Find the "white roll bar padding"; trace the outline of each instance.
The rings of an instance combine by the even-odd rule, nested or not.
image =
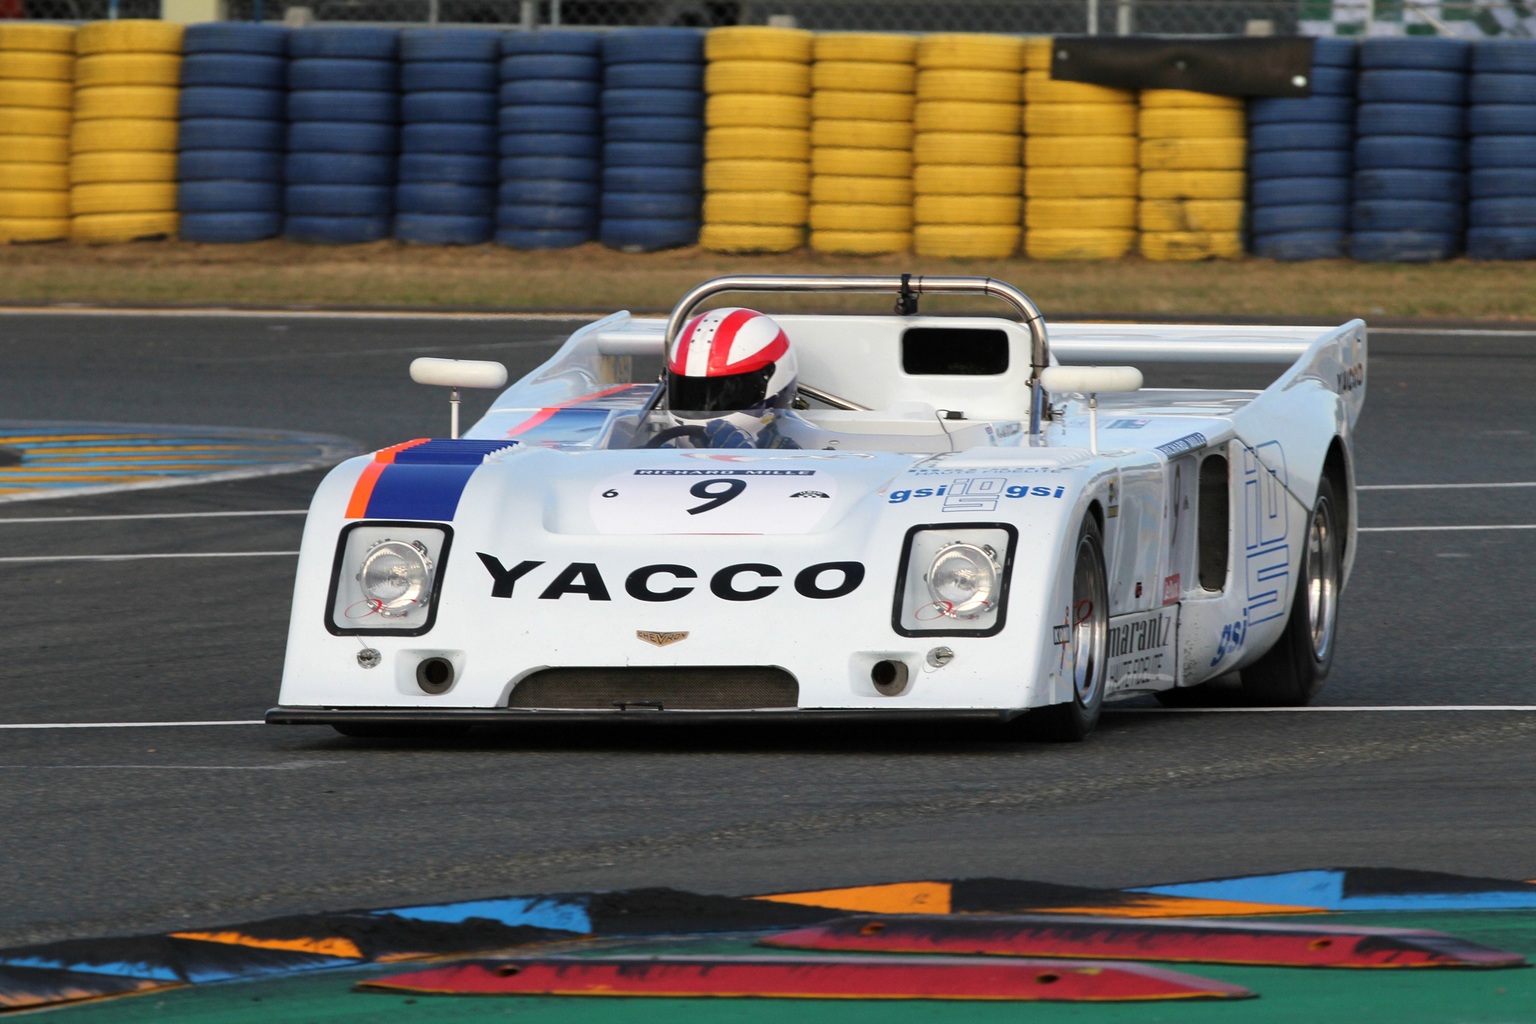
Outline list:
[[[499,388],[505,386],[508,377],[506,367],[500,362],[424,357],[414,359],[410,365],[410,376],[413,381],[420,384],[458,388]]]
[[[1139,391],[1143,384],[1143,374],[1138,368],[1129,366],[1057,366],[1047,367],[1041,375],[1041,379],[1048,392],[1088,395],[1099,393],[1121,393]]]

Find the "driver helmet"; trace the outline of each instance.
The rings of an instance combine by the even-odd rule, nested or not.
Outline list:
[[[693,317],[685,326],[673,344],[666,363],[667,410],[677,424],[706,426],[722,420],[743,433],[755,444],[762,431],[774,422],[780,410],[789,409],[797,390],[797,362],[787,335],[772,318],[753,309],[730,307],[711,310]]]

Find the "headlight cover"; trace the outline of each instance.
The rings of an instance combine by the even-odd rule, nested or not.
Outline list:
[[[447,526],[404,522],[359,522],[345,528],[340,537],[333,571],[326,626],[334,635],[365,635],[376,634],[421,635],[432,627],[438,593],[452,535]]]
[[[950,635],[992,636],[1002,629],[1005,621],[1007,591],[1017,533],[1009,524],[957,524],[915,527],[908,532],[903,550],[893,621],[894,631],[905,636]]]

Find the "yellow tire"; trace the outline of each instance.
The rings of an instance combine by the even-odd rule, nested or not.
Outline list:
[[[901,253],[911,251],[913,234],[909,231],[857,231],[822,230],[810,232],[810,247],[817,252],[850,255],[876,255]]]
[[[20,190],[7,187],[0,190],[0,218],[45,219],[56,219],[69,216],[70,208],[69,192],[62,190]]]
[[[1215,232],[1230,233],[1239,232],[1243,226],[1245,203],[1240,199],[1218,200],[1143,200],[1139,203],[1137,225],[1143,232]]]
[[[91,22],[79,27],[75,39],[75,52],[80,56],[102,53],[134,53],[155,52],[180,54],[185,27],[179,23],[145,19],[126,19],[124,20]]]
[[[48,80],[0,79],[0,107],[22,107],[61,110],[69,110],[73,102],[73,88],[69,82]],[[4,55],[0,53],[0,61],[4,61]]]
[[[1138,139],[1133,135],[1112,136],[1034,136],[1025,139],[1023,165],[1030,167],[1091,166],[1106,167],[1133,167],[1138,165]]]
[[[954,164],[1000,166],[1015,166],[1020,163],[1021,139],[1017,134],[1011,135],[981,133],[932,132],[916,135],[913,151],[914,161],[919,164]]]
[[[1145,199],[1242,199],[1245,193],[1246,177],[1244,171],[1143,171],[1140,177],[1140,196]]]
[[[74,154],[107,151],[144,151],[173,152],[177,149],[178,122],[169,120],[143,119],[91,120],[76,123],[70,133],[71,150]]]
[[[811,83],[813,88],[837,91],[864,92],[912,93],[915,88],[916,71],[910,64],[882,63],[863,61],[818,61],[812,66]]]
[[[0,79],[72,81],[75,62],[73,53],[43,52],[24,50],[0,51]]]
[[[31,22],[0,22],[0,51],[41,51],[74,54],[76,28],[72,26]],[[1,65],[13,55],[8,53],[5,58],[0,58]]]
[[[1054,38],[1047,36],[1037,36],[1025,39],[1025,55],[1024,68],[1029,71],[1049,71],[1052,63],[1054,44]]]
[[[817,146],[895,150],[911,150],[913,143],[914,134],[912,124],[904,122],[862,120],[840,120],[818,119],[812,121],[810,136],[811,144]]]
[[[1143,232],[1140,236],[1139,247],[1142,255],[1149,260],[1160,261],[1194,261],[1219,258],[1226,259],[1239,258],[1242,254],[1241,234],[1235,232]]]
[[[1139,113],[1138,132],[1142,139],[1167,138],[1244,138],[1246,134],[1245,116],[1243,110],[1143,108]]]
[[[699,241],[702,248],[710,251],[747,254],[788,252],[800,247],[804,241],[804,229],[800,227],[705,223],[702,228]]]
[[[138,152],[107,151],[78,153],[74,156],[67,168],[70,182],[75,185],[117,182],[151,182],[174,181],[177,175],[177,155],[173,152]]]
[[[176,210],[177,187],[174,181],[156,182],[82,184],[73,188],[70,194],[70,209],[75,216],[102,214],[172,212]]]
[[[0,218],[0,244],[56,241],[66,239],[70,236],[70,220],[66,217],[61,218]]]
[[[1123,257],[1132,250],[1137,237],[1135,231],[1123,229],[1064,228],[1058,229],[1026,230],[1024,237],[1024,251],[1029,258],[1043,260],[1108,260]]]
[[[871,33],[817,33],[813,45],[813,59],[818,62],[829,61],[842,61],[910,64],[915,60],[917,41],[915,37],[906,35]]]
[[[1019,72],[1024,68],[1025,52],[1024,42],[1020,37],[998,34],[962,33],[932,33],[919,38],[916,54],[916,65],[923,69],[962,69]]]
[[[1149,89],[1140,91],[1139,102],[1142,109],[1213,109],[1239,111],[1244,110],[1244,100],[1238,97],[1224,96],[1195,91],[1162,89]]]
[[[944,258],[1005,258],[1014,254],[1018,247],[1021,229],[1017,226],[956,225],[939,224],[935,225],[919,225],[913,230],[914,251],[921,256]]]
[[[857,119],[904,122],[912,122],[915,99],[909,94],[889,93],[850,92],[829,90],[817,90],[812,95],[810,102],[811,117],[820,120],[852,120]]]
[[[957,101],[924,101],[917,104],[914,113],[914,128],[919,132],[945,131],[1008,134],[1018,134],[1022,109],[1019,104]]]
[[[74,82],[77,87],[114,86],[180,86],[181,57],[177,54],[155,53],[105,53],[81,58],[76,62]]]
[[[703,183],[706,192],[790,192],[804,195],[809,192],[810,164],[804,161],[770,160],[714,160],[704,162]]]
[[[916,97],[920,100],[1009,103],[1018,103],[1020,96],[1020,75],[1015,72],[992,70],[933,69],[920,71],[917,76]]]
[[[130,212],[84,215],[71,218],[71,237],[76,241],[94,244],[116,243],[172,237],[176,236],[179,223],[178,215],[173,212]]]
[[[1026,202],[1024,212],[1024,224],[1027,230],[1070,230],[1081,229],[1134,231],[1137,225],[1138,200],[1133,197],[1109,198],[1031,198]]]
[[[24,191],[67,191],[70,185],[69,165],[65,163],[51,162],[0,162],[0,188]]]
[[[790,61],[805,64],[811,60],[814,34],[808,31],[764,26],[733,26],[712,29],[705,36],[705,57],[707,61],[732,60],[757,60]]]
[[[920,195],[1018,195],[1024,179],[1022,167],[1007,166],[921,165],[914,168],[912,179],[914,194]]]
[[[71,111],[67,109],[60,110],[31,107],[17,107],[5,106],[0,108],[0,135],[57,136],[66,136],[70,134],[72,120]]]
[[[913,224],[914,212],[910,206],[863,204],[815,204],[810,207],[809,224],[813,231],[889,232],[910,233]]]
[[[810,124],[810,102],[805,98],[796,96],[763,94],[724,94],[708,97],[705,108],[705,123],[708,128],[727,127],[763,127],[808,129]]]
[[[1047,71],[1029,71],[1023,77],[1023,97],[1026,103],[1067,103],[1136,105],[1136,94],[1132,91],[1080,82],[1053,79]]]
[[[1139,164],[1145,170],[1242,170],[1246,165],[1246,139],[1238,138],[1158,138],[1141,141],[1139,149]]]
[[[179,88],[160,86],[99,86],[76,90],[74,116],[77,121],[112,118],[176,120],[178,113]]]
[[[924,195],[916,198],[913,208],[913,218],[919,224],[971,224],[1017,226],[1020,222],[1022,199],[1018,196],[985,195],[980,196]]]
[[[776,95],[801,97],[808,96],[811,90],[811,73],[808,64],[783,61],[753,60],[727,60],[713,62],[707,65],[704,80],[704,89],[707,95],[731,94]]]
[[[882,177],[902,179],[910,178],[913,170],[913,156],[909,151],[834,147],[817,147],[812,150],[811,163],[812,172],[817,175]]]
[[[742,127],[710,128],[705,135],[704,154],[706,160],[725,159],[775,159],[804,161],[810,159],[811,145],[811,132],[803,129]]]
[[[1113,104],[1040,104],[1025,106],[1023,122],[1025,135],[1101,136],[1137,134],[1137,109],[1132,106]]]
[[[809,206],[807,197],[803,194],[787,192],[748,191],[744,192],[710,192],[705,194],[702,217],[705,223],[787,226],[800,226],[806,223]]]
[[[1140,171],[1134,167],[1048,167],[1030,169],[1025,176],[1024,194],[1031,198],[1107,198],[1136,196]]]
[[[67,135],[51,136],[0,133],[0,163],[28,163],[67,164],[70,158],[69,139]]]
[[[811,178],[810,195],[811,203],[897,205],[910,206],[913,200],[912,181],[907,177],[884,177],[816,174]]]

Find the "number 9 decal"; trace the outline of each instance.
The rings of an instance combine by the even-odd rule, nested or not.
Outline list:
[[[689,490],[694,497],[711,499],[698,506],[687,509],[688,515],[695,515],[715,509],[738,497],[746,488],[745,481],[738,479],[712,479],[695,483]]]

